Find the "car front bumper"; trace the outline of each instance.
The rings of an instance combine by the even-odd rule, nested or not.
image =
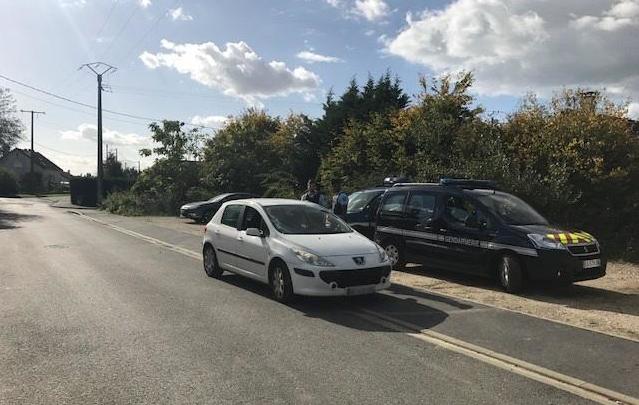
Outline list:
[[[184,218],[195,219],[193,220],[198,220],[202,218],[202,212],[198,211],[181,209],[180,212],[180,216]]]
[[[340,269],[338,268],[321,268],[310,266],[300,266],[300,265],[289,267],[293,284],[293,289],[295,294],[311,296],[346,296],[370,294],[390,287],[391,281],[391,266],[386,264],[377,267]]]
[[[605,276],[606,272],[607,262],[605,256],[600,253],[580,256],[574,256],[567,251],[559,250],[543,250],[539,249],[537,257],[532,257],[528,256],[524,258],[524,262],[528,277],[532,280],[547,281],[551,281],[555,280],[559,281],[574,282],[596,279]],[[584,268],[584,260],[600,259],[600,267]]]

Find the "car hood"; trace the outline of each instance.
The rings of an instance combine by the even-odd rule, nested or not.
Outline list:
[[[595,241],[594,237],[588,233],[574,228],[561,228],[551,225],[520,225],[513,227],[525,234],[537,234],[552,238],[565,244],[586,243]]]
[[[183,209],[193,209],[198,208],[202,206],[213,204],[212,202],[208,201],[197,201],[199,202],[194,202],[186,204],[181,207]]]
[[[367,238],[356,232],[349,233],[316,235],[290,235],[292,234],[283,235],[286,240],[306,250],[324,257],[364,254],[368,254],[377,252],[375,244]]]

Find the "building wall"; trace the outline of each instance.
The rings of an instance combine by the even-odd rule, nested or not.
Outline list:
[[[30,159],[21,152],[13,151],[7,154],[0,162],[0,165],[9,171],[12,172],[18,181],[22,179],[24,175],[30,172]],[[34,161],[34,172],[42,174],[42,185],[46,190],[51,186],[56,186],[62,181],[69,181],[62,172],[51,169],[44,169],[36,163]]]

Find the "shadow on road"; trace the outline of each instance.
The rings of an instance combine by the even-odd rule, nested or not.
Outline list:
[[[304,314],[309,317],[318,318],[347,327],[364,331],[394,331],[353,315],[353,313],[361,313],[361,309],[392,315],[393,319],[410,323],[422,329],[429,329],[443,322],[448,316],[447,312],[425,303],[425,301],[433,301],[450,307],[454,310],[467,310],[475,308],[472,304],[468,304],[449,298],[427,293],[404,286],[394,285],[384,293],[361,296],[349,297],[299,297],[287,306]],[[267,285],[233,274],[226,273],[222,277],[223,281],[235,286],[270,299],[272,297],[270,289]]]
[[[19,222],[37,219],[41,216],[38,215],[26,214],[20,214],[12,212],[7,211],[0,209],[0,231],[10,229],[19,228]]]
[[[583,310],[597,310],[639,316],[639,294],[629,294],[585,285],[577,284],[563,286],[546,282],[531,282],[521,296],[525,298],[543,302],[557,304],[572,308]],[[487,278],[419,266],[405,268],[403,272],[411,274],[425,276],[447,282],[494,291],[505,294],[495,280]]]

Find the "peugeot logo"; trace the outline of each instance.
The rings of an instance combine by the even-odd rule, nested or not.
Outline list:
[[[365,263],[365,258],[363,257],[353,257],[355,264],[360,265],[364,265]]]

